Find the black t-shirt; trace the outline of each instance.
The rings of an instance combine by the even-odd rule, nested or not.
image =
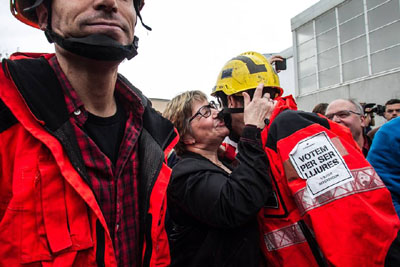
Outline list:
[[[118,156],[119,148],[123,139],[126,121],[126,115],[121,104],[120,105],[117,100],[117,112],[113,116],[109,117],[101,117],[88,113],[88,118],[84,126],[85,131],[96,144],[100,149],[111,161],[115,166]]]

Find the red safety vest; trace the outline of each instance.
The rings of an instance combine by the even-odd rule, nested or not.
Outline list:
[[[308,126],[287,132],[290,128],[305,116],[296,111],[288,111],[277,117],[284,109],[293,109],[294,103],[287,99],[280,101],[271,121],[277,121],[265,128],[262,134],[266,152],[271,164],[272,182],[274,192],[266,206],[258,215],[262,234],[262,247],[268,266],[383,266],[388,249],[395,238],[400,227],[399,221],[394,209],[389,192],[375,171],[364,157],[347,128],[322,118],[326,126],[316,123],[308,123]]]
[[[106,223],[92,191],[72,163],[60,141],[43,127],[45,122],[38,120],[33,111],[29,109],[26,101],[17,88],[8,71],[0,71],[0,226],[0,266],[97,266],[96,259],[100,252],[106,266],[117,266],[113,247]],[[166,191],[171,171],[164,162],[155,173],[154,181],[151,192],[143,201],[147,201],[146,217],[152,218],[147,221],[147,230],[143,241],[140,245],[143,249],[143,258],[147,257],[144,266],[168,266],[170,262],[168,242],[164,226],[166,207]],[[99,221],[105,231],[103,238],[104,252],[96,251],[98,242],[96,232]],[[164,151],[164,159],[177,141],[177,134]],[[19,55],[18,58],[29,58],[31,55]]]

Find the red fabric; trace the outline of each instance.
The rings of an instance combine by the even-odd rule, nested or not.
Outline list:
[[[222,146],[224,150],[223,152],[223,156],[230,161],[234,161],[236,156],[236,147],[233,146],[233,145],[226,143],[222,143],[221,147]]]
[[[104,258],[105,266],[117,266],[117,262],[105,219],[93,192],[74,168],[59,141],[45,130],[27,107],[6,70],[5,75],[0,71],[0,98],[12,112],[18,122],[0,133],[0,245],[0,266],[53,266],[57,265],[90,266],[96,266],[96,221],[100,221],[105,230],[105,249]],[[147,213],[151,215],[151,234],[150,238],[152,249],[150,266],[169,266],[169,255],[168,244],[164,227],[166,189],[170,175],[170,170],[164,163],[157,177],[156,182],[148,200],[149,206]],[[177,136],[164,151],[166,156],[178,140]],[[13,57],[24,58],[30,57],[24,54]],[[49,59],[54,55],[44,54],[45,58]],[[4,65],[5,71],[8,65]]]
[[[292,95],[288,95],[290,96],[280,97],[276,98],[275,101],[277,102],[273,111],[270,118],[270,123],[264,129],[261,134],[261,138],[264,146],[265,146],[269,127],[278,114],[287,109],[293,110],[297,110],[297,105]]]
[[[138,147],[137,142],[142,126],[142,116],[144,108],[138,97],[121,83],[117,81],[116,88],[116,95],[122,102],[124,106],[124,110],[128,110],[124,136],[123,141],[120,146],[119,157],[114,168],[110,159],[103,153],[89,136],[85,132],[83,128],[88,116],[88,114],[78,96],[76,92],[72,87],[59,65],[55,56],[48,60],[58,78],[63,89],[68,111],[70,115],[70,121],[73,126],[88,174],[91,185],[107,223],[113,242],[119,266],[135,266],[141,256],[138,250],[139,220],[137,181],[138,168],[139,164],[137,156]],[[81,111],[79,115],[73,113],[77,111]]]
[[[283,139],[278,141],[276,151],[266,148],[266,153],[270,159],[274,191],[280,196],[279,208],[264,208],[259,217],[262,234],[262,248],[269,266],[318,266],[299,225],[300,220],[304,221],[312,233],[319,247],[329,266],[383,266],[385,257],[389,247],[395,238],[400,227],[399,221],[392,205],[390,194],[376,173],[363,156],[353,139],[349,131],[343,131],[343,127],[330,121],[331,127],[330,131],[318,124],[314,124],[302,129]],[[313,200],[306,194],[306,180],[300,178],[289,160],[289,154],[299,142],[322,131],[326,132],[334,145],[340,153],[354,176],[354,181],[342,186],[337,187]],[[361,177],[368,177],[368,182],[363,181]]]
[[[282,140],[278,140],[276,151],[266,147],[265,149],[270,162],[272,185],[276,202],[266,203],[265,207],[259,214],[260,233],[264,233],[260,237],[261,246],[268,266],[284,267],[291,266],[318,266],[310,246],[305,237],[299,222],[303,221],[309,229],[319,247],[329,266],[383,266],[385,257],[389,247],[395,238],[400,227],[400,223],[393,206],[390,194],[370,164],[366,161],[348,129],[336,123],[330,122],[330,131],[318,124],[314,124],[295,132]],[[326,132],[330,139],[345,161],[355,179],[350,183],[336,188],[311,201],[310,197],[305,193],[306,181],[300,178],[289,160],[289,154],[300,141],[322,131]],[[269,127],[279,113],[287,109],[297,110],[296,104],[293,97],[277,98],[278,103],[271,117],[271,123],[262,131],[262,142],[266,145]],[[368,177],[369,180],[363,180],[362,177]],[[286,127],[290,127],[289,120]]]
[[[14,110],[13,114],[20,122],[0,134],[0,203],[8,205],[0,207],[1,211],[0,224],[0,266],[37,266],[43,261],[54,261],[65,253],[79,251],[84,257],[72,253],[67,258],[76,255],[75,266],[90,266],[94,264],[96,256],[95,251],[96,234],[95,229],[97,219],[105,226],[105,222],[98,205],[92,192],[73,167],[65,154],[61,145],[54,137],[48,134],[32,116],[25,103],[11,81],[0,74],[0,83],[2,87],[0,91],[0,97],[7,106]],[[105,260],[106,266],[117,266],[115,259],[111,239],[105,238]],[[53,204],[53,198],[46,198],[51,191],[62,199]],[[67,212],[67,216],[57,217],[52,212],[61,213]],[[64,234],[56,235],[69,231],[69,237]],[[60,250],[54,255],[52,249]],[[43,184],[51,181],[51,184]]]

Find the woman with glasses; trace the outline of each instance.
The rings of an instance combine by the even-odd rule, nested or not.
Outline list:
[[[213,102],[208,102],[206,96],[201,91],[189,91],[181,94],[172,99],[163,115],[172,121],[180,134],[180,140],[175,149],[180,159],[173,168],[170,184],[168,188],[168,210],[172,225],[169,235],[171,254],[171,266],[252,266],[259,267],[261,258],[259,243],[261,241],[256,218],[258,212],[263,206],[271,190],[268,160],[263,150],[260,135],[265,119],[269,117],[274,105],[268,94],[262,97],[262,87],[257,88],[252,101],[247,93],[243,95],[245,103],[244,116],[246,125],[239,143],[237,159],[238,165],[234,167],[228,164],[218,157],[218,151],[222,141],[230,133],[223,120],[218,117],[218,110]]]

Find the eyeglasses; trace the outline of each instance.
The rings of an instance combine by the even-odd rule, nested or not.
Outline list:
[[[333,116],[336,116],[342,119],[349,117],[352,114],[361,115],[360,113],[349,110],[342,110],[344,111],[335,112],[337,113],[328,114],[324,115],[329,119],[331,120],[335,117]]]
[[[189,119],[189,123],[197,116],[199,115],[205,118],[208,118],[211,114],[211,109],[217,109],[217,104],[216,106],[215,102],[211,101],[208,105],[205,105],[199,108],[199,110]]]

